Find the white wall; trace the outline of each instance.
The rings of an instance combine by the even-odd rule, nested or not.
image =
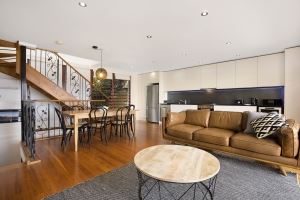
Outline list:
[[[300,102],[299,104],[300,98],[300,47],[296,47],[294,48],[290,48],[285,50],[285,115],[289,118],[296,119],[299,123],[300,121]]]
[[[20,109],[21,107],[20,98],[21,100],[20,87],[20,81],[16,79],[15,78],[2,73],[0,73],[0,109],[14,109],[12,108]]]

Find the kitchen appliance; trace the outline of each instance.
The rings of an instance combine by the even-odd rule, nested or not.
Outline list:
[[[215,110],[214,109],[214,104],[205,104],[201,105],[198,105],[198,110],[209,109],[211,111]]]
[[[159,121],[159,85],[160,84],[156,83],[147,86],[147,92],[146,109],[146,120],[149,122],[158,123]]]
[[[282,99],[263,99],[262,101],[262,105],[266,107],[282,107],[283,103]]]
[[[234,104],[239,105],[243,105],[244,104],[244,100],[242,99],[236,99],[235,101],[234,99]]]
[[[258,112],[265,112],[266,113],[275,112],[279,114],[283,114],[283,112],[282,107],[258,107]]]
[[[258,103],[258,99],[254,97],[250,98],[250,104],[253,105],[257,105]]]

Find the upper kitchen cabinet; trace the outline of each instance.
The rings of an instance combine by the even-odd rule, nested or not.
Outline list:
[[[258,78],[257,73],[258,75],[258,69],[257,71],[258,64],[257,57],[253,58],[251,58],[239,60],[236,61],[236,86],[237,88],[250,87],[257,87]]]
[[[189,90],[197,90],[201,89],[201,68],[199,67],[194,67],[190,68],[187,68],[183,74],[182,83],[182,84],[184,88],[182,89]]]
[[[197,90],[201,89],[200,82],[201,71],[199,67],[194,67],[192,68],[188,68],[179,70],[175,70],[166,72],[164,72],[164,90],[167,91],[173,91],[192,90]]]
[[[258,85],[259,87],[268,86],[280,86],[284,85],[284,53],[277,53],[279,54],[275,54],[258,57]]]
[[[221,88],[219,89],[226,88],[235,88],[235,77],[236,79],[235,70],[235,61],[228,61],[230,62],[218,63],[217,66],[217,88]]]
[[[211,64],[213,65],[209,65],[201,66],[201,76],[200,80],[201,84],[201,88],[216,88],[217,86],[217,68],[216,64]]]

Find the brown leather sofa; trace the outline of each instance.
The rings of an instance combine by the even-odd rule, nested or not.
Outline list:
[[[247,112],[243,113],[239,112],[225,112],[205,110],[189,110],[179,113],[168,113],[167,117],[163,119],[163,137],[174,142],[196,146],[203,149],[214,150],[241,156],[269,163],[278,166],[282,173],[286,175],[286,171],[289,171],[297,173],[298,181],[300,181],[300,167],[299,144],[299,124],[292,120],[291,119],[287,120],[288,126],[281,129],[280,134],[276,137],[270,137],[263,139],[256,138],[254,134],[247,134],[242,131],[246,129],[247,116]]]

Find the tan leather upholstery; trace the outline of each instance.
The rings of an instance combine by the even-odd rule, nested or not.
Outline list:
[[[216,111],[212,111],[210,115],[209,123],[209,127],[212,128],[216,128],[227,129],[238,132],[239,131],[241,131],[242,115],[242,113],[240,112],[232,112]]]
[[[249,135],[241,132],[240,129],[244,130],[246,126],[247,116],[247,112],[242,113],[232,112],[211,111],[207,128],[183,123],[190,122],[190,118],[186,120],[186,115],[182,113],[172,113],[169,115],[172,119],[167,119],[169,127],[167,131],[163,131],[163,137],[166,139],[189,145],[197,146],[204,149],[215,150],[231,154],[238,155],[281,166],[294,168],[300,170],[299,133],[299,124],[294,121],[296,120],[287,120],[289,127],[282,127],[279,137],[273,138],[270,137],[262,139],[258,139],[253,135]],[[195,114],[198,112],[194,112],[191,114]],[[229,141],[229,147],[228,144],[228,139]],[[197,121],[196,123],[202,120]]]
[[[187,124],[176,124],[178,125],[174,125],[167,128],[167,134],[181,138],[186,139],[192,140],[193,135],[193,131],[194,132],[200,129],[204,129],[202,128],[204,127],[198,126]]]
[[[242,118],[241,127],[241,131],[244,131],[247,127],[247,123],[248,115],[249,111],[246,111],[242,113]]]
[[[166,127],[167,128],[171,126],[176,124],[180,124],[184,123],[186,116],[186,112],[184,111],[185,112],[180,112],[178,113],[174,112],[170,112],[167,114]]]
[[[299,139],[298,135],[299,131],[299,123],[296,123],[295,120],[289,119],[287,121],[288,126],[284,127],[281,129],[281,133],[279,139],[282,149],[282,155],[286,157],[296,157],[297,153],[298,155],[299,145]]]
[[[229,146],[230,137],[235,134],[234,133],[234,132],[230,130],[215,128],[204,128],[206,129],[201,129],[193,133],[193,140],[210,143],[212,144],[216,144],[225,146]]]
[[[201,110],[187,110],[186,113],[185,123],[187,124],[196,125],[204,127],[208,127],[208,125],[210,114],[210,110],[208,109],[205,109]]]
[[[261,161],[281,163],[282,164],[291,166],[296,167],[297,165],[297,159],[280,156],[274,156],[253,152],[247,150],[239,149],[229,146],[224,146],[203,142],[192,140],[187,140],[172,136],[164,134],[163,136],[165,140],[166,139],[170,140],[175,141],[182,144],[188,144],[199,147],[200,148],[208,150],[214,150],[222,152],[236,155],[245,156],[248,158],[257,159]]]
[[[281,147],[279,144],[278,145],[274,139],[267,138],[261,139],[256,138],[255,135],[253,135],[242,133],[238,133],[231,137],[230,142],[230,146],[240,149],[242,149],[258,153],[275,156],[280,156],[281,154]]]

